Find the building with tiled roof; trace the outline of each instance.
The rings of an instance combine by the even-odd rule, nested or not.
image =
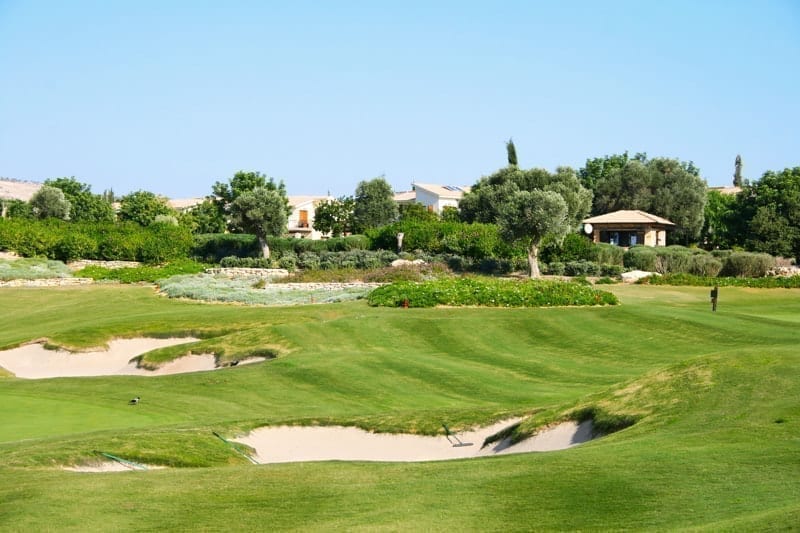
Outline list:
[[[667,219],[639,210],[622,210],[588,218],[583,220],[584,230],[597,243],[602,242],[626,247],[638,244],[649,246],[666,246],[666,231],[673,228],[675,224]]]

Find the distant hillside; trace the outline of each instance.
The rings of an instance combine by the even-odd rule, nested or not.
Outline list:
[[[11,179],[12,178],[0,178],[0,199],[14,199],[26,201],[29,201],[32,196],[42,185],[41,183]]]

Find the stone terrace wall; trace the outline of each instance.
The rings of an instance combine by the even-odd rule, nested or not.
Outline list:
[[[233,267],[229,268],[213,268],[204,270],[207,274],[218,275],[222,275],[229,278],[245,278],[250,277],[273,278],[283,278],[289,276],[289,272],[285,269],[272,269],[254,268]]]
[[[18,279],[6,281],[0,281],[0,287],[56,287],[67,286],[84,285],[94,283],[94,280],[90,278],[47,278],[43,279],[34,279],[28,280],[22,279]]]
[[[131,268],[135,268],[141,266],[141,263],[134,261],[113,261],[91,260],[79,260],[77,261],[71,262],[67,265],[72,271],[79,270],[88,266],[97,266],[110,269]]]

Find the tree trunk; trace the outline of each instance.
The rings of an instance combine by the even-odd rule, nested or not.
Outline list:
[[[530,273],[530,278],[537,278],[541,277],[538,262],[538,244],[531,244],[530,248],[528,252],[528,258]]]
[[[261,247],[263,257],[268,260],[270,256],[270,250],[267,241],[265,237],[258,237],[260,247]]]

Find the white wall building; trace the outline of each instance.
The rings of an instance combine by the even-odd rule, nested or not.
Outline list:
[[[314,217],[316,208],[320,203],[334,199],[328,196],[288,196],[289,203],[292,208],[292,212],[288,219],[287,223],[289,236],[296,238],[304,238],[316,240],[329,236],[328,234],[324,234],[314,228]]]
[[[465,186],[438,185],[434,184],[412,183],[413,190],[409,192],[397,193],[394,198],[399,204],[416,202],[427,207],[427,209],[440,215],[445,207],[451,207],[458,208],[459,202],[465,193],[470,191],[470,187]]]

